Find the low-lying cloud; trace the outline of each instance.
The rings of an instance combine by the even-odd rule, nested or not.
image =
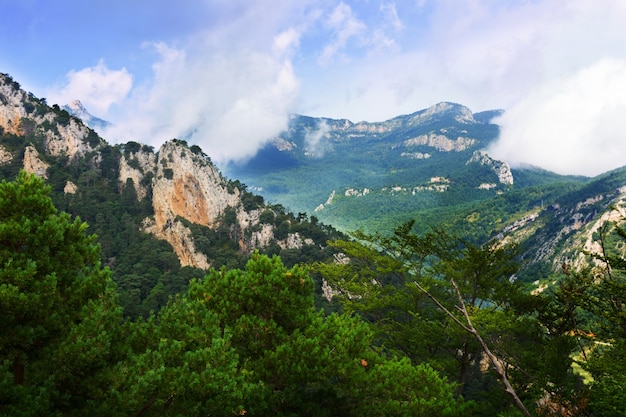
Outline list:
[[[624,141],[626,105],[626,60],[605,59],[580,70],[574,74],[542,84],[526,97],[511,108],[497,121],[501,126],[500,140],[489,149],[489,153],[496,158],[505,160],[514,166],[531,164],[563,174],[578,174],[592,176],[626,164],[626,139]]]
[[[75,71],[70,71],[66,76],[65,84],[48,90],[47,96],[51,103],[66,104],[75,99],[80,98],[85,106],[95,114],[102,115],[108,114],[110,107],[115,104],[123,101],[131,90],[133,82],[132,77],[125,68],[117,70],[112,70],[108,68],[103,60],[100,60],[96,66],[90,67]]]
[[[626,127],[624,96],[626,65],[626,2],[611,0],[531,1],[478,0],[474,1],[438,0],[368,2],[313,0],[248,0],[235,3],[207,0],[205,14],[215,16],[207,29],[194,28],[192,32],[144,43],[144,51],[153,51],[150,77],[142,78],[122,68],[109,69],[103,60],[98,65],[68,73],[67,85],[56,88],[58,100],[80,99],[96,115],[110,120],[116,126],[104,135],[108,141],[135,140],[157,146],[171,138],[185,139],[200,146],[217,161],[249,159],[265,141],[285,130],[290,112],[326,117],[378,121],[423,109],[443,100],[461,103],[474,110],[503,109],[501,136],[488,152],[512,164],[531,164],[563,174],[594,175],[626,164],[626,141],[620,138]],[[312,132],[311,149],[317,150]]]
[[[102,60],[97,66],[71,72],[66,78],[66,85],[51,90],[47,95],[62,104],[79,98],[90,112],[113,123],[101,136],[112,142],[137,141],[159,147],[164,142],[173,138],[184,139],[199,146],[217,162],[246,159],[253,156],[262,144],[288,127],[289,114],[293,111],[298,96],[299,84],[292,62],[292,56],[298,44],[300,31],[293,28],[277,31],[275,21],[283,10],[289,10],[265,1],[250,2],[241,7],[241,13],[234,14],[226,4],[221,12],[223,19],[209,28],[189,33],[175,41],[150,41],[143,44],[143,56],[153,56],[149,78],[133,79],[125,69],[117,70],[109,69]],[[276,9],[276,17],[260,19],[267,7]],[[212,2],[208,7],[218,7],[220,2]]]
[[[305,152],[310,156],[314,158],[322,158],[326,153],[332,149],[332,146],[328,140],[328,135],[330,128],[327,122],[322,119],[317,125],[315,129],[307,130],[305,134]]]
[[[159,43],[151,45],[159,54],[160,58],[153,66],[154,78],[150,84],[139,86],[134,90],[126,105],[127,112],[105,135],[119,141],[136,140],[158,145],[171,138],[185,139],[200,145],[206,153],[218,161],[238,160],[252,157],[260,145],[287,127],[288,116],[297,95],[298,84],[290,61],[276,54],[249,50],[231,51],[214,51],[208,54],[195,54]]]

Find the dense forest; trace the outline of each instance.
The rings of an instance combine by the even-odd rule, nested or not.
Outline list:
[[[146,315],[132,318],[124,314],[119,300],[124,292],[116,286],[85,221],[57,209],[50,198],[51,187],[34,175],[20,172],[15,180],[0,183],[0,312],[3,316],[0,343],[0,413],[10,416],[70,415],[179,416],[205,415],[358,416],[511,416],[518,415],[617,416],[623,414],[625,377],[623,356],[626,351],[626,258],[610,249],[626,242],[626,231],[612,224],[596,234],[605,251],[580,271],[566,264],[549,289],[531,294],[522,284],[508,279],[517,271],[516,247],[492,241],[478,245],[439,229],[417,235],[411,222],[398,227],[391,236],[359,234],[332,242],[340,254],[333,261],[285,266],[280,257],[253,252],[244,265],[226,265],[191,279],[186,289]],[[316,306],[313,276],[322,277],[334,290],[334,300],[340,302],[334,313]]]

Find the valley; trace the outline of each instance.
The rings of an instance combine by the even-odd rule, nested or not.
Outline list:
[[[27,93],[8,75],[0,74],[0,312],[6,318],[0,342],[0,395],[0,412],[12,415],[87,415],[199,415],[199,409],[215,415],[370,415],[505,416],[553,415],[608,416],[623,397],[624,365],[617,360],[625,352],[624,329],[626,167],[593,177],[563,176],[536,167],[514,168],[489,156],[489,145],[498,138],[497,110],[477,113],[459,104],[443,102],[417,112],[374,123],[291,115],[289,129],[272,139],[249,161],[218,167],[199,146],[174,138],[155,148],[136,141],[112,145],[70,112],[83,107],[59,107]]]

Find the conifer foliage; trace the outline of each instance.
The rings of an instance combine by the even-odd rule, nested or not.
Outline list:
[[[371,327],[357,316],[345,314],[326,314],[314,307],[314,284],[305,266],[285,267],[280,258],[254,253],[244,269],[213,269],[205,278],[191,281],[188,291],[170,299],[165,307],[143,319],[124,319],[107,269],[101,267],[99,250],[83,221],[57,211],[49,196],[50,188],[39,178],[22,171],[14,182],[2,181],[0,188],[0,416],[201,416],[264,415],[283,416],[396,416],[460,416],[467,404],[453,395],[455,388],[428,365],[413,366],[408,360],[385,356],[373,347]]]
[[[95,386],[88,387],[83,383],[97,374],[104,356],[108,355],[106,333],[102,321],[117,309],[110,309],[110,272],[100,266],[99,247],[94,242],[94,237],[86,234],[87,224],[76,218],[72,220],[68,214],[58,212],[49,196],[50,189],[42,179],[22,171],[14,182],[0,182],[0,318],[0,384],[2,395],[0,406],[7,406],[9,411],[13,405],[22,403],[24,413],[28,410],[34,415],[40,414],[54,402],[60,407],[72,396],[84,397],[73,401],[74,408],[81,400],[86,400],[85,389],[92,390]]]

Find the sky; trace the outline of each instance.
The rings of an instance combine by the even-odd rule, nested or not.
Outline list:
[[[475,112],[492,109],[506,110],[496,122],[501,125],[500,138],[487,150],[491,156],[515,166],[530,164],[559,173],[593,176],[626,164],[626,0],[225,0],[0,0],[0,72],[8,73],[29,92],[61,105],[77,98],[94,115],[112,122],[115,126],[101,135],[113,144],[132,140],[158,147],[167,140],[180,137],[200,146],[216,163],[250,158],[264,142],[286,128],[290,114],[376,122],[423,109],[443,101],[461,103]]]

